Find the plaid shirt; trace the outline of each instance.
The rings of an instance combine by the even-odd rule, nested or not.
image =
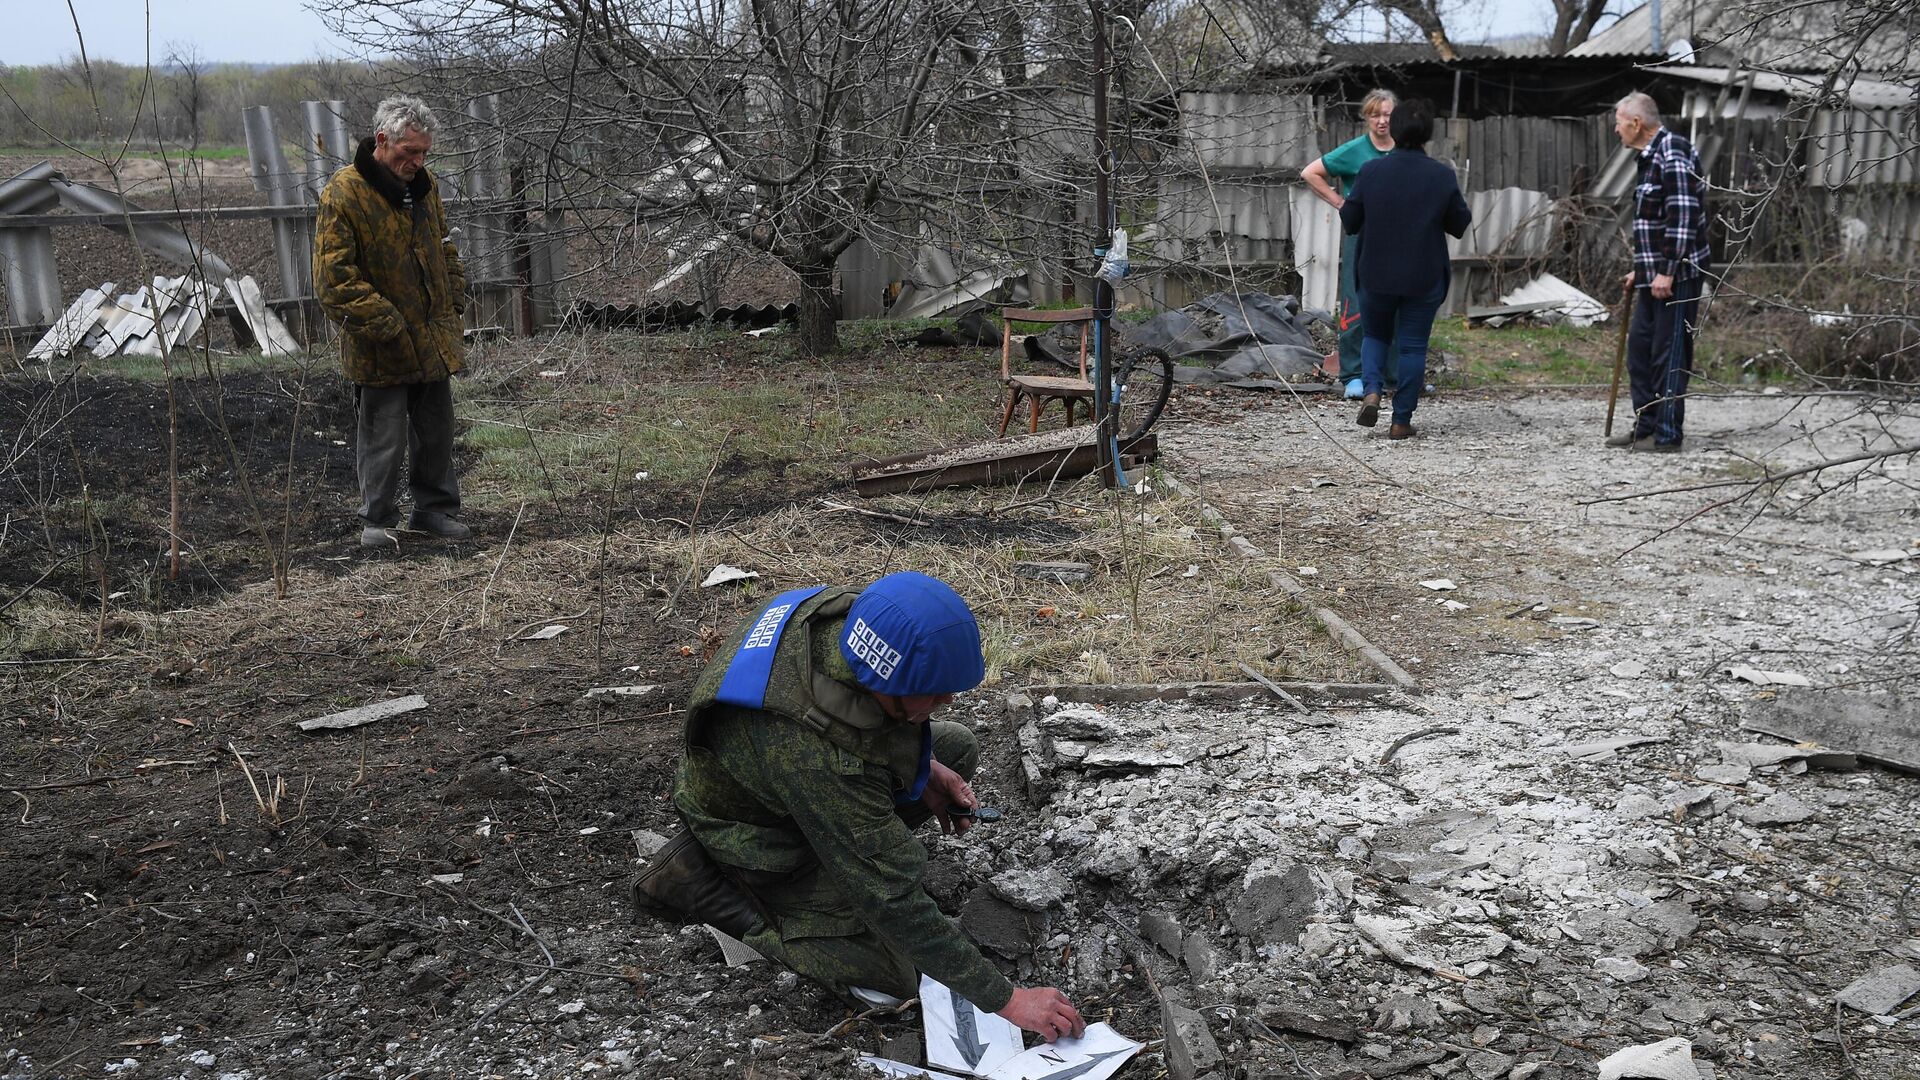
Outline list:
[[[1678,281],[1698,277],[1711,263],[1706,234],[1706,180],[1697,154],[1688,140],[1663,127],[1638,155],[1639,168],[1633,225],[1633,261],[1637,285],[1649,285],[1655,275],[1666,274]]]

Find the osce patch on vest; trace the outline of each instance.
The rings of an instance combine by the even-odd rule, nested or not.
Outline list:
[[[778,645],[794,611],[808,599],[824,590],[825,585],[785,592],[777,596],[757,615],[753,626],[731,660],[716,693],[716,701],[744,708],[759,709],[763,707]]]

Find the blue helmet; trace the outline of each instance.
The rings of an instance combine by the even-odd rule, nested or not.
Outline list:
[[[976,619],[967,604],[950,586],[923,573],[903,572],[881,577],[859,594],[848,611],[840,648],[860,685],[871,691],[897,696],[937,695],[962,692],[980,684],[985,674],[980,634]]]

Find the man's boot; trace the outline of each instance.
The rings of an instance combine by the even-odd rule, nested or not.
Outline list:
[[[639,910],[667,922],[704,922],[735,938],[742,939],[763,921],[750,895],[726,877],[689,831],[683,825],[665,845],[653,855],[632,885],[634,903]]]

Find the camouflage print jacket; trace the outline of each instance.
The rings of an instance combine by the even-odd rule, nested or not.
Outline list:
[[[792,882],[770,898],[782,939],[847,936],[871,930],[887,940],[924,972],[991,1012],[1005,1006],[1013,988],[944,914],[921,886],[928,854],[896,811],[894,793],[907,787],[919,767],[921,739],[919,726],[890,719],[855,681],[837,643],[855,589],[827,589],[797,608],[779,644],[764,707],[754,711],[714,701],[722,676],[753,621],[748,619],[702,674],[690,699],[684,750],[674,789],[674,803],[693,834],[718,862],[748,871],[754,880]]]
[[[388,386],[443,380],[462,368],[462,314],[465,308],[466,275],[456,247],[448,237],[443,207],[435,182],[424,168],[406,185],[372,157],[373,139],[364,139],[352,165],[337,171],[320,195],[313,265],[316,293],[323,311],[342,328],[341,359],[346,378],[361,385]]]

